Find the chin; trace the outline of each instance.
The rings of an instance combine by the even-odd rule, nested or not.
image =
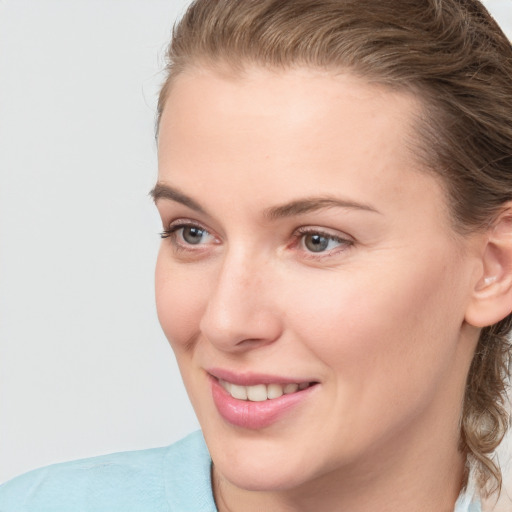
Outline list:
[[[278,462],[269,467],[261,468],[248,463],[234,465],[229,463],[224,468],[222,464],[215,466],[219,474],[233,485],[240,489],[251,491],[269,492],[276,491],[287,491],[299,487],[307,482],[311,480],[311,475],[307,475],[302,471],[295,469],[280,467]]]
[[[250,491],[285,491],[298,488],[317,478],[331,464],[317,464],[322,461],[307,455],[296,448],[301,442],[291,443],[295,446],[280,445],[272,442],[254,439],[255,443],[247,440],[241,443],[233,439],[225,446],[215,443],[211,447],[211,454],[217,473],[238,488]]]

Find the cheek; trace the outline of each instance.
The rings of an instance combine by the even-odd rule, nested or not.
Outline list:
[[[185,350],[188,344],[192,343],[195,339],[198,327],[198,322],[204,308],[205,301],[201,292],[201,287],[194,286],[194,274],[182,271],[174,265],[170,264],[162,248],[158,256],[155,274],[155,295],[158,318],[162,328],[173,349],[177,354],[181,350]]]
[[[307,293],[307,301],[299,289],[294,292],[294,329],[297,339],[308,347],[310,358],[320,360],[328,375],[325,381],[325,391],[332,399],[329,403],[329,418],[343,418],[339,421],[325,422],[322,435],[333,436],[346,444],[346,439],[352,439],[354,453],[364,445],[387,436],[397,434],[435,408],[442,402],[454,404],[438,397],[458,383],[452,381],[457,357],[457,343],[460,331],[458,318],[463,301],[463,293],[458,294],[454,281],[449,278],[452,270],[425,265],[424,269],[389,266],[385,273],[376,273],[367,267],[364,278],[357,271],[349,275],[331,276],[330,282],[317,282],[316,293]],[[358,431],[357,443],[352,435]]]
[[[393,388],[397,386],[424,389],[426,381],[433,380],[448,369],[455,352],[464,310],[464,294],[456,277],[457,269],[427,263],[414,265],[386,266],[386,272],[368,267],[362,272],[355,271],[348,274],[331,276],[329,281],[317,282],[315,287],[307,287],[317,292],[305,294],[298,289],[289,298],[296,322],[295,331],[312,352],[335,374],[337,380],[345,381],[355,395],[366,393],[370,390],[377,392],[384,387]]]

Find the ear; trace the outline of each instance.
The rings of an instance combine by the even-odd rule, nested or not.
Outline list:
[[[483,244],[483,250],[481,254],[481,270],[476,280],[469,306],[466,311],[465,321],[471,325],[481,328],[495,324],[512,312],[512,202],[505,204],[501,212],[484,235]]]

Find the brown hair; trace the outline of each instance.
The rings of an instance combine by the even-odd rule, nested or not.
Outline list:
[[[159,96],[157,127],[174,78],[190,67],[228,65],[239,71],[248,64],[284,69],[294,66],[334,69],[348,69],[367,80],[414,93],[423,101],[424,110],[417,128],[420,147],[415,149],[429,169],[442,177],[448,189],[455,227],[461,233],[486,228],[504,203],[512,198],[512,47],[500,28],[478,0],[195,0],[175,28],[168,52],[167,78]],[[477,462],[481,487],[501,488],[501,474],[492,453],[501,441],[508,426],[508,414],[505,407],[507,379],[510,373],[510,345],[508,334],[512,326],[511,315],[502,321],[482,330],[468,376],[461,421],[460,449]]]

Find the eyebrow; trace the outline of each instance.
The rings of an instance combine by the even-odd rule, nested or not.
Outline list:
[[[328,196],[322,196],[318,197],[311,197],[295,200],[285,204],[268,208],[264,212],[264,217],[270,220],[276,220],[283,218],[291,217],[320,210],[334,207],[366,211],[376,213],[381,213],[371,206],[366,204],[344,199]],[[150,192],[150,194],[155,202],[161,199],[165,199],[174,201],[184,205],[200,213],[207,213],[196,201],[185,194],[178,189],[158,182]]]
[[[149,192],[155,203],[159,200],[164,199],[171,200],[182,204],[198,212],[202,213],[206,213],[204,209],[194,200],[179,190],[173,187],[161,183],[157,183],[154,188]]]
[[[269,208],[264,213],[265,217],[271,220],[276,220],[280,218],[290,217],[329,208],[338,207],[366,211],[376,213],[381,213],[371,206],[366,204],[344,199],[328,196],[323,196],[319,197],[311,197],[292,201],[283,205]]]

